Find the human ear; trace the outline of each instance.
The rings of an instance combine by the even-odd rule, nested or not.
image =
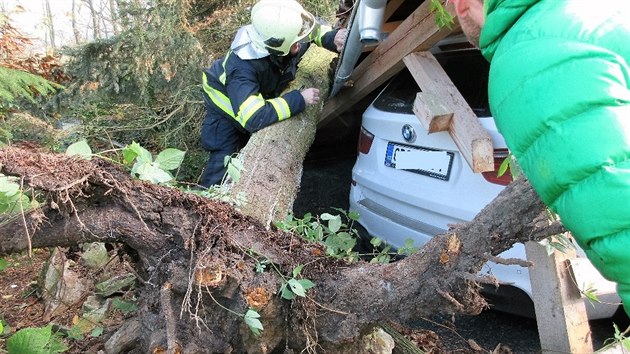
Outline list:
[[[467,14],[470,6],[469,1],[470,0],[453,0],[457,16],[460,17],[465,17]]]

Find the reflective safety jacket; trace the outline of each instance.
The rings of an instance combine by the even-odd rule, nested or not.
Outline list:
[[[481,53],[490,61],[489,94],[490,106],[498,127],[533,187],[547,206],[558,214],[595,267],[608,279],[616,282],[619,295],[623,299],[626,312],[630,314],[630,2],[626,0],[485,0],[486,20],[480,38]]]
[[[309,38],[311,42],[301,43],[299,53],[294,56],[276,56],[265,53],[263,57],[252,43],[247,34],[248,26],[240,29],[231,48],[225,56],[218,60],[214,61],[210,68],[204,69],[203,78],[203,91],[207,109],[223,115],[233,121],[240,130],[252,133],[272,124],[295,115],[305,110],[305,102],[299,90],[293,90],[282,95],[282,91],[288,87],[289,82],[295,79],[298,63],[312,42],[331,51],[336,51],[334,40],[337,31],[325,26],[318,26]]]

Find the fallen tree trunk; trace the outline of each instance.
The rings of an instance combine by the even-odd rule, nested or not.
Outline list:
[[[233,198],[237,198],[241,195],[245,196],[246,202],[238,208],[245,214],[253,217],[268,227],[273,220],[280,220],[290,213],[300,185],[302,175],[304,158],[315,137],[318,118],[323,106],[323,99],[320,104],[307,106],[306,110],[297,116],[263,129],[252,135],[246,146],[240,153],[244,170],[239,181],[231,186],[230,193]],[[314,87],[320,89],[320,97],[326,97],[330,86],[329,64],[337,54],[312,45],[307,52],[300,63],[300,68],[291,88],[304,87]]]
[[[0,229],[0,256],[34,247],[64,246],[93,241],[125,243],[136,251],[139,257],[137,272],[142,278],[139,310],[133,324],[135,342],[124,336],[126,344],[133,343],[137,352],[144,352],[179,348],[184,352],[234,352],[267,353],[282,347],[297,350],[320,347],[334,352],[368,332],[380,322],[388,320],[402,324],[436,313],[479,313],[486,304],[478,294],[477,273],[489,255],[499,254],[516,242],[536,240],[561,230],[561,226],[548,220],[542,203],[526,181],[520,180],[511,184],[471,222],[456,226],[446,234],[434,237],[421,251],[393,264],[377,265],[360,262],[351,264],[325,257],[321,245],[308,243],[295,235],[268,229],[264,224],[235,210],[230,206],[173,189],[132,180],[120,168],[98,159],[88,161],[66,156],[13,148],[0,149],[0,173],[21,177],[25,186],[31,187],[43,202],[39,208],[2,225]],[[305,265],[301,275],[317,284],[305,297],[287,301],[278,296],[278,290],[298,265]],[[240,316],[250,308],[256,309],[265,328],[260,336],[254,336]],[[265,272],[256,272],[257,266],[263,261],[272,263]]]

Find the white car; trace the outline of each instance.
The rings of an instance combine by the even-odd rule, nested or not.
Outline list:
[[[349,201],[351,210],[360,213],[359,223],[367,232],[368,236],[382,239],[394,248],[403,247],[407,239],[413,240],[415,246],[421,246],[435,235],[445,233],[449,225],[470,221],[512,181],[509,172],[499,179],[496,172],[473,173],[447,132],[428,134],[412,112],[413,102],[419,89],[406,68],[388,84],[363,114],[356,162],[353,168]],[[490,113],[487,102],[488,65],[476,49],[434,54],[492,138],[495,150],[495,164],[497,168],[509,153]],[[508,266],[488,262],[480,273],[494,275],[501,282],[512,286],[486,287],[486,294],[492,306],[500,310],[532,317],[534,313],[528,269],[515,265]],[[590,276],[597,286],[599,298],[609,304],[587,305],[588,317],[592,319],[611,317],[619,307],[620,300],[615,291],[614,284],[604,280],[595,270]],[[526,259],[524,244],[517,244],[499,257]],[[409,155],[407,151],[417,154],[416,164],[412,168],[400,156]]]

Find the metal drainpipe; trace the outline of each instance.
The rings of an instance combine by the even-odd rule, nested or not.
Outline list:
[[[353,11],[351,20],[352,26],[349,30],[348,36],[341,56],[336,75],[330,94],[331,97],[335,96],[340,90],[349,78],[362,52],[363,44],[377,44],[381,39],[382,25],[385,7],[388,0],[360,0],[358,6]]]

